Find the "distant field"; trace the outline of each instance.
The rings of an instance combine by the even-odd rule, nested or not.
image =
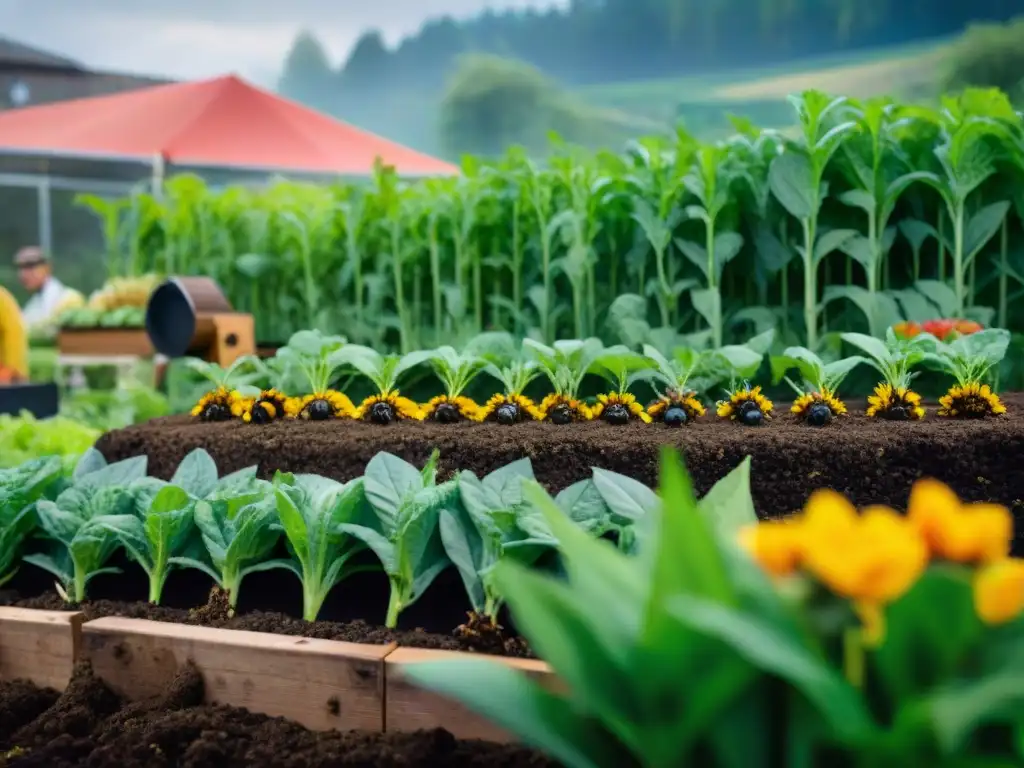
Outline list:
[[[671,121],[681,116],[693,130],[703,130],[711,120],[724,129],[726,113],[745,115],[762,125],[776,125],[788,115],[787,95],[811,88],[857,97],[885,94],[905,98],[915,98],[931,89],[942,69],[952,40],[947,38],[902,46],[798,61],[779,66],[694,77],[618,83],[584,87],[577,91],[583,99],[594,106],[612,109],[657,121]]]

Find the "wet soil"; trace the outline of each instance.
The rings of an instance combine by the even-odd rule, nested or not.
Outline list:
[[[939,419],[932,403],[925,421],[913,423],[886,422],[863,416],[865,402],[848,401],[852,414],[820,429],[795,422],[779,402],[776,418],[765,427],[750,428],[708,417],[678,429],[662,425],[586,423],[561,426],[536,422],[516,425],[474,424],[398,423],[383,427],[359,422],[281,422],[261,427],[237,422],[205,424],[177,415],[105,434],[96,445],[110,461],[147,454],[151,474],[168,480],[181,459],[193,448],[205,447],[225,474],[255,464],[268,479],[277,470],[316,473],[344,481],[361,475],[373,455],[385,450],[421,466],[434,448],[440,449],[442,473],[468,469],[482,475],[519,458],[531,457],[538,481],[554,493],[589,475],[593,466],[626,474],[652,486],[656,484],[659,450],[665,444],[681,450],[698,492],[703,493],[750,454],[755,507],[762,517],[784,516],[800,509],[813,489],[829,487],[849,496],[857,505],[884,504],[903,509],[913,481],[927,475],[951,485],[964,500],[997,502],[1014,508],[1018,521],[1018,538],[1024,533],[1021,510],[1024,493],[1024,392],[1004,396],[1009,413],[997,419],[978,421]]]
[[[88,767],[147,768],[247,768],[258,766],[289,768],[348,767],[357,768],[555,768],[558,764],[539,753],[520,746],[457,739],[442,729],[409,733],[312,732],[291,721],[251,713],[239,708],[204,704],[203,678],[192,666],[185,666],[161,697],[130,703],[121,700],[83,664],[79,666],[64,693],[40,689],[22,681],[0,682],[0,766],[52,768]]]

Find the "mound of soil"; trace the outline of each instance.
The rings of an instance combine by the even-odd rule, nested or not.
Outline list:
[[[163,695],[151,700],[126,704],[92,673],[88,665],[79,665],[65,693],[37,689],[24,681],[0,682],[0,766],[52,768],[82,767],[153,768],[250,768],[257,765],[287,768],[350,767],[455,768],[555,768],[558,764],[539,753],[519,746],[457,739],[442,729],[410,733],[312,732],[288,720],[260,715],[232,707],[203,705],[203,679],[193,667],[185,667]]]
[[[775,419],[765,427],[750,428],[708,417],[678,429],[662,425],[586,423],[563,426],[539,423],[514,425],[476,424],[396,423],[385,427],[359,422],[281,422],[259,427],[238,422],[200,423],[186,416],[167,417],[102,435],[96,446],[110,461],[146,454],[151,474],[168,480],[183,457],[196,446],[208,450],[223,474],[256,464],[262,477],[271,477],[276,470],[315,473],[345,481],[361,475],[369,459],[383,450],[422,466],[434,448],[440,449],[442,473],[466,469],[482,475],[522,457],[531,457],[537,480],[554,493],[591,474],[591,467],[602,467],[655,486],[660,446],[669,445],[682,451],[697,491],[702,494],[750,454],[752,458],[753,495],[757,511],[764,517],[783,516],[800,509],[813,489],[829,487],[847,495],[858,505],[884,504],[903,509],[912,483],[922,476],[932,476],[952,486],[962,498],[1020,507],[1024,482],[1024,393],[1005,395],[1008,414],[995,420],[973,421],[939,419],[931,405],[927,419],[916,423],[886,422],[863,416],[864,402],[848,402],[852,413],[821,429],[794,422],[780,402]]]

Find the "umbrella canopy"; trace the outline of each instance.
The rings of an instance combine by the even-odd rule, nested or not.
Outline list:
[[[418,152],[332,118],[254,86],[232,75],[208,80],[156,86],[118,94],[80,99],[0,112],[0,153],[149,162],[158,156],[171,165],[342,175],[369,175],[377,158],[406,177],[458,174],[456,166]]]

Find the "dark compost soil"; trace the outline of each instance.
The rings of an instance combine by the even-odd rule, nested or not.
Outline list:
[[[995,420],[965,421],[937,418],[933,404],[925,421],[914,423],[887,422],[864,417],[864,402],[847,402],[852,414],[820,429],[796,423],[779,402],[775,419],[765,427],[750,428],[708,417],[676,430],[662,425],[588,423],[562,426],[534,422],[516,425],[476,424],[397,423],[385,427],[359,422],[280,422],[262,427],[235,422],[208,424],[183,416],[168,417],[105,434],[96,446],[110,461],[147,454],[151,474],[168,480],[183,457],[196,446],[207,449],[223,474],[257,464],[261,475],[269,478],[277,470],[316,473],[344,481],[361,475],[370,458],[385,450],[421,466],[434,448],[440,449],[442,473],[468,469],[482,475],[518,458],[531,457],[536,478],[554,493],[589,475],[592,467],[602,467],[656,485],[659,448],[668,444],[682,450],[697,491],[702,494],[750,454],[755,506],[762,517],[780,517],[800,509],[813,489],[828,487],[848,495],[857,505],[884,504],[903,509],[912,483],[921,476],[932,476],[952,486],[964,500],[999,502],[1019,510],[1024,493],[1024,392],[1004,396],[1009,413]],[[1018,537],[1023,533],[1018,513]]]
[[[55,768],[116,766],[120,768],[246,768],[387,767],[418,768],[555,768],[558,764],[539,753],[517,745],[504,745],[472,740],[457,740],[448,732],[440,729],[410,733],[312,732],[289,720],[250,713],[240,708],[203,704],[203,680],[191,665],[184,668],[163,695],[151,700],[128,703],[121,700],[83,664],[78,667],[65,693],[39,689],[23,681],[0,682],[0,766]]]

